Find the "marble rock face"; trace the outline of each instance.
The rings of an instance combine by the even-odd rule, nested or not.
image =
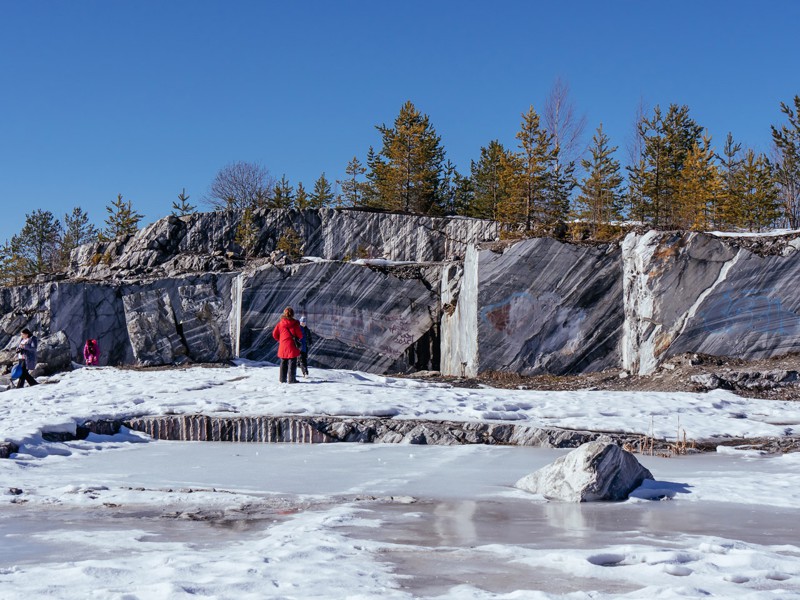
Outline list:
[[[633,490],[640,486],[645,479],[654,479],[650,471],[643,467],[633,455],[613,443],[599,440],[586,443],[539,470],[522,478],[514,485],[518,488],[536,494],[542,494],[546,499],[573,502],[616,501],[625,500]]]
[[[66,335],[63,331],[59,331],[51,335],[42,338],[39,342],[37,353],[37,365],[34,371],[34,376],[47,375],[66,370],[70,368],[72,360],[71,351],[69,341]]]
[[[278,240],[288,228],[294,229],[304,241],[303,255],[335,260],[362,258],[381,258],[393,261],[441,261],[463,256],[469,244],[497,239],[497,224],[491,221],[453,217],[431,217],[325,208],[312,210],[266,209],[254,211],[253,221],[258,233],[252,256],[265,257],[275,250]],[[68,276],[94,279],[119,278],[166,277],[192,272],[233,271],[243,268],[243,250],[236,242],[236,233],[242,217],[242,211],[222,211],[161,219],[131,236],[104,243],[88,244],[77,249],[72,253]]]
[[[195,362],[220,362],[232,358],[232,346],[230,318],[232,309],[231,282],[233,274],[208,274],[160,280],[141,286],[123,286],[122,297],[127,331],[135,363],[142,365],[180,364],[189,360]]]
[[[82,351],[85,340],[91,337],[102,340],[100,364],[117,364],[131,362],[132,356],[127,337],[120,293],[116,287],[82,282],[56,282],[0,289],[0,347],[5,350],[0,355],[7,354],[17,347],[20,339],[19,331],[27,326],[40,340],[61,331],[69,342],[71,361],[83,362]]]
[[[623,329],[622,368],[642,375],[650,373],[662,362],[672,356],[686,352],[694,352],[751,359],[766,358],[800,350],[800,295],[796,292],[800,279],[800,239],[786,241],[782,252],[762,256],[751,252],[743,242],[700,233],[652,232],[641,235],[629,234],[623,242],[625,316]]]
[[[398,277],[390,269],[382,270],[347,263],[321,262],[293,265],[283,268],[267,265],[254,273],[243,276],[241,291],[241,329],[239,335],[240,353],[243,358],[276,361],[277,344],[271,336],[285,306],[293,306],[297,316],[306,315],[313,342],[309,352],[309,359],[312,365],[330,368],[347,368],[381,373],[390,368],[402,369],[406,352],[438,322],[439,297],[424,278],[408,277],[404,270]]]
[[[562,243],[551,238],[534,238],[497,249],[485,249],[467,254],[459,293],[452,316],[444,317],[443,329],[453,334],[450,346],[443,354],[443,371],[455,375],[472,375],[488,371],[514,372],[526,375],[549,374],[566,374],[601,370],[619,365],[619,347],[623,314],[619,248],[613,244],[591,246]]]

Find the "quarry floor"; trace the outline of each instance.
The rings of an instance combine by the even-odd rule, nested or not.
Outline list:
[[[714,356],[692,353],[674,357],[663,363],[655,373],[643,376],[629,374],[620,369],[615,369],[585,374],[558,376],[550,375],[524,376],[510,373],[490,372],[474,378],[447,377],[428,373],[406,375],[412,378],[445,382],[457,387],[475,388],[485,386],[512,389],[524,389],[549,391],[596,390],[620,391],[703,392],[710,388],[692,381],[692,377],[711,374],[728,381],[740,378],[742,374],[748,375],[748,385],[720,386],[744,397],[796,401],[800,399],[800,354],[788,354],[779,357],[749,361],[736,358]],[[787,379],[796,378],[793,382],[777,383],[763,375],[786,371]]]

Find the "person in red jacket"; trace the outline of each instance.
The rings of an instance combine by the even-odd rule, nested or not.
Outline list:
[[[281,360],[280,367],[280,383],[286,383],[288,378],[288,383],[297,383],[296,375],[297,365],[297,358],[300,354],[299,342],[303,336],[303,332],[298,321],[294,317],[294,310],[290,307],[286,307],[280,320],[273,330],[273,338],[279,342],[278,356]]]

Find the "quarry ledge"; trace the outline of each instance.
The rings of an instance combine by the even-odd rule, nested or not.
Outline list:
[[[800,436],[773,437],[752,439],[725,437],[694,441],[682,447],[669,440],[652,440],[640,434],[577,430],[499,422],[398,419],[383,417],[350,417],[294,415],[228,416],[189,414],[183,415],[141,416],[132,418],[109,420],[88,420],[77,426],[75,433],[60,431],[42,431],[42,438],[53,443],[87,438],[90,434],[115,435],[123,427],[146,434],[156,440],[273,443],[399,443],[423,445],[460,445],[473,444],[554,448],[575,448],[585,443],[602,438],[639,453],[667,456],[678,454],[714,451],[718,445],[758,450],[768,453],[786,453],[800,450]],[[0,442],[0,458],[7,458],[20,449],[13,442]]]

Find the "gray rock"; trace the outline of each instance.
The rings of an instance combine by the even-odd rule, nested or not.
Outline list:
[[[447,347],[443,345],[442,371],[452,375],[473,375],[487,371],[509,371],[527,375],[580,373],[614,367],[620,363],[619,346],[623,317],[620,252],[616,245],[583,246],[563,243],[551,238],[527,239],[499,249],[487,249],[467,253],[461,287],[453,314],[443,317],[443,329],[452,335]]]
[[[188,359],[188,350],[177,332],[176,321],[169,295],[164,289],[149,290],[123,295],[123,302],[128,332],[133,349],[133,355],[139,365],[150,366],[181,363]]]
[[[623,245],[625,316],[622,350],[622,367],[641,375],[652,373],[660,363],[673,356],[690,352],[750,359],[760,359],[800,351],[800,296],[795,291],[800,277],[800,256],[791,240],[782,240],[779,248],[773,248],[777,240],[768,245],[775,253],[757,254],[750,249],[760,249],[757,241],[733,240],[700,233],[651,232],[642,235],[628,234]]]
[[[408,349],[433,328],[438,320],[439,297],[421,279],[395,276],[392,269],[377,269],[346,263],[328,263],[293,264],[282,269],[270,264],[242,277],[241,300],[241,330],[239,334],[240,355],[251,360],[276,360],[277,345],[272,336],[272,331],[286,306],[293,306],[297,316],[305,315],[314,338],[308,357],[312,365],[330,368],[345,368],[384,373],[390,367],[408,366],[405,356]]]
[[[361,258],[382,258],[395,261],[435,262],[463,256],[468,244],[498,239],[498,230],[496,222],[456,217],[431,217],[337,209],[297,210],[281,209],[263,209],[254,212],[254,222],[259,234],[251,255],[265,258],[276,249],[277,242],[287,228],[293,228],[304,240],[303,255],[335,260]],[[109,242],[86,245],[75,250],[71,256],[68,276],[96,279],[176,276],[187,272],[229,271],[241,268],[244,251],[236,242],[236,232],[243,214],[239,211],[208,212],[182,217],[166,217],[132,235]]]
[[[523,490],[542,495],[547,499],[571,502],[613,501],[623,500],[646,479],[653,479],[652,474],[638,462],[634,456],[613,443],[602,441],[594,441],[583,445],[564,456],[560,457],[550,465],[520,479],[515,486]]]
[[[33,372],[34,378],[43,375],[50,375],[61,371],[70,370],[72,362],[72,357],[69,340],[63,331],[59,331],[54,334],[45,337],[40,340],[37,353],[37,365]]]

